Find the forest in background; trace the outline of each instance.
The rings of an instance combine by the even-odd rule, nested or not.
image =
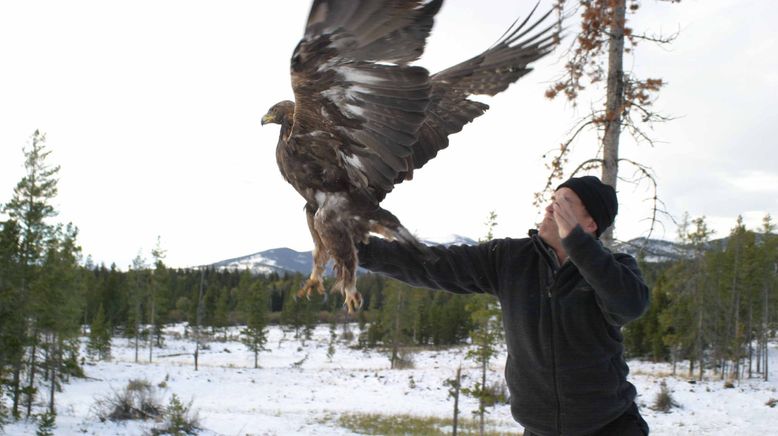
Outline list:
[[[385,348],[393,368],[401,367],[408,354],[419,347],[477,344],[482,352],[480,360],[485,369],[500,338],[499,310],[491,296],[466,296],[414,288],[372,273],[360,277],[359,286],[364,298],[364,309],[352,316],[344,312],[341,295],[295,298],[304,278],[301,274],[252,275],[247,271],[169,268],[165,264],[165,252],[158,242],[148,261],[139,254],[127,272],[82,258],[76,225],[56,223],[52,199],[57,195],[57,168],[46,164],[45,135],[36,131],[25,151],[25,175],[2,210],[7,217],[0,227],[0,421],[30,416],[38,399],[46,398],[50,414],[55,412],[56,393],[69,378],[83,376],[84,359],[110,359],[110,337],[122,336],[136,346],[136,360],[153,361],[155,349],[164,348],[162,325],[188,322],[187,335],[196,344],[194,360],[201,345],[227,338],[228,327],[242,325],[241,339],[259,358],[266,342],[266,327],[272,323],[282,325],[303,341],[317,323],[361,323],[364,334],[359,339],[360,346]],[[689,360],[689,375],[701,379],[707,375],[722,378],[767,377],[767,344],[775,332],[778,268],[778,238],[769,214],[760,229],[747,229],[739,218],[728,238],[713,243],[704,217],[683,220],[678,236],[684,251],[679,260],[657,263],[639,262],[652,292],[652,305],[644,317],[624,328],[627,356],[662,361]],[[86,333],[89,337],[87,356],[80,355],[79,338]]]

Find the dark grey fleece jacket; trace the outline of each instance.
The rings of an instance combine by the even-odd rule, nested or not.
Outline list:
[[[427,263],[413,250],[396,243],[374,238],[359,247],[360,264],[366,269],[382,273],[415,286],[446,290],[455,293],[490,293],[497,297],[501,305],[508,353],[504,375],[510,392],[512,416],[531,432],[543,435],[586,435],[604,426],[624,413],[634,401],[637,389],[627,381],[628,368],[623,357],[623,338],[619,327],[643,315],[649,304],[649,291],[642,278],[635,259],[629,255],[610,252],[596,239],[577,226],[562,242],[570,259],[560,267],[554,253],[532,230],[529,238],[495,240],[474,246],[431,247],[439,259]]]

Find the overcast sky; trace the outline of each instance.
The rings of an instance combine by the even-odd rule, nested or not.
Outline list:
[[[166,264],[179,267],[202,264],[282,246],[304,251],[312,248],[299,195],[283,181],[274,160],[279,126],[260,126],[260,118],[277,100],[290,99],[289,58],[302,33],[310,2],[220,1],[0,1],[0,203],[6,203],[24,173],[22,149],[36,128],[47,133],[52,164],[61,164],[56,220],[78,225],[84,254],[124,269],[138,253],[147,258],[159,235],[167,253]],[[671,47],[659,48],[644,42],[625,66],[641,77],[662,77],[667,83],[654,107],[675,120],[650,130],[657,146],[636,145],[625,137],[620,154],[653,168],[665,206],[677,219],[687,210],[693,217],[704,215],[719,237],[727,234],[740,213],[754,229],[768,211],[778,221],[778,154],[774,132],[778,122],[775,100],[778,95],[778,3],[771,0],[687,0],[675,5],[647,0],[632,22],[637,31],[680,33]],[[454,233],[476,238],[483,236],[489,210],[498,213],[496,236],[522,237],[540,218],[531,201],[546,179],[544,154],[557,148],[573,124],[591,108],[586,100],[575,109],[565,102],[545,100],[542,92],[561,72],[561,50],[536,65],[536,69],[498,97],[483,99],[492,109],[451,139],[450,147],[387,197],[383,204],[418,235],[437,238]],[[527,15],[535,0],[479,1],[448,0],[439,14],[420,64],[435,72],[484,50],[518,17]],[[635,186],[621,182],[616,236],[621,240],[646,235],[651,193],[647,184]],[[580,140],[570,161],[573,166],[595,152],[594,138]],[[675,226],[667,218],[652,236],[675,240]],[[629,178],[634,171],[624,166],[620,174]],[[549,7],[551,0],[542,0],[541,9]]]

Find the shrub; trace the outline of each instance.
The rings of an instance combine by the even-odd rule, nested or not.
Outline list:
[[[56,414],[49,411],[38,416],[38,426],[36,432],[36,436],[54,436],[54,430],[56,426]]]
[[[163,408],[160,404],[156,394],[156,391],[149,381],[140,379],[131,379],[122,391],[114,391],[110,394],[96,400],[93,410],[96,415],[101,421],[110,420],[112,421],[156,419],[163,415]]]
[[[415,366],[412,353],[406,350],[400,349],[395,358],[392,368],[395,369],[413,369]]]
[[[674,407],[678,407],[678,405],[673,398],[671,393],[666,384],[664,380],[660,383],[660,390],[657,394],[652,409],[658,411],[666,413],[670,411]]]
[[[191,401],[185,405],[180,400],[177,395],[173,394],[171,398],[170,402],[165,411],[165,422],[163,426],[159,428],[152,429],[151,433],[155,436],[160,435],[173,435],[177,436],[186,435],[195,435],[200,429],[199,418],[197,413],[191,411]]]

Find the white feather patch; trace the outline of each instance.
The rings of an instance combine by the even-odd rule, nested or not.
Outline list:
[[[337,70],[344,79],[349,82],[356,83],[361,83],[370,85],[373,84],[378,84],[384,81],[383,77],[376,74],[372,74],[366,70],[362,70],[349,67],[342,67]]]
[[[355,155],[348,155],[344,154],[346,153],[340,152],[341,156],[346,163],[360,170],[364,170],[364,166],[361,161],[359,157]]]

